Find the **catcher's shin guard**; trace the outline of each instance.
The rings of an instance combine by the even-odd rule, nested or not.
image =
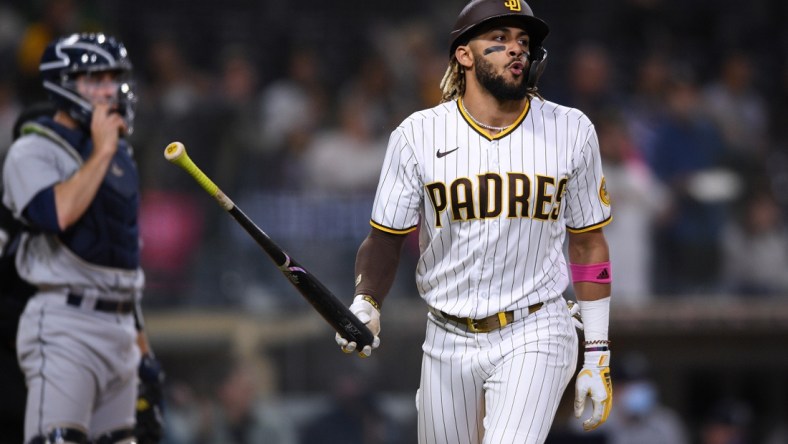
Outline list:
[[[124,429],[118,429],[104,434],[93,440],[91,444],[135,444],[136,442],[134,431],[131,427]]]
[[[64,427],[56,427],[49,431],[45,436],[39,435],[31,439],[27,444],[52,444],[56,443],[73,444],[89,444],[86,434],[82,431],[77,429]]]

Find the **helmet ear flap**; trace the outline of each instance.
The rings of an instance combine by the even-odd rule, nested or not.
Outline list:
[[[56,106],[68,112],[68,114],[84,127],[89,128],[92,115],[93,107],[88,101],[77,92],[73,83],[67,80],[57,83],[44,79],[43,84],[44,89],[47,90],[51,99]]]
[[[543,72],[546,66],[547,50],[540,46],[535,49],[529,56],[529,66],[526,83],[529,90],[537,91],[537,83]]]

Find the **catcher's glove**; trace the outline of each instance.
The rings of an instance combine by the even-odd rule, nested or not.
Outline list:
[[[160,364],[152,355],[146,354],[141,359],[138,371],[139,378],[138,393],[136,405],[136,418],[135,435],[139,444],[158,444],[162,438],[163,432],[163,410],[164,406],[163,387],[165,376]]]

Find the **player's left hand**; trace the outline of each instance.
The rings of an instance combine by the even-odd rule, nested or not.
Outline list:
[[[363,357],[369,357],[374,349],[378,348],[380,344],[379,334],[381,330],[379,309],[371,304],[364,295],[356,295],[353,302],[349,307],[350,311],[362,322],[368,327],[374,336],[373,343],[364,347],[359,351],[359,355]],[[357,345],[355,341],[349,341],[343,337],[339,333],[335,333],[335,342],[340,346],[343,352],[347,353],[351,353],[356,350]]]
[[[139,444],[158,444],[162,438],[163,432],[163,412],[164,404],[163,387],[165,376],[160,364],[151,354],[144,354],[141,359],[138,370],[139,381],[136,408],[136,418],[135,435]]]
[[[576,385],[574,405],[575,417],[580,418],[585,408],[586,399],[590,397],[593,406],[592,417],[582,422],[585,431],[594,430],[607,420],[612,406],[612,385],[609,366],[610,351],[590,351],[585,353],[583,366],[576,379]]]

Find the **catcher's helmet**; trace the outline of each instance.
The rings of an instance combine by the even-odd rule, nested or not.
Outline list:
[[[524,0],[472,0],[461,11],[450,34],[449,57],[453,57],[457,47],[466,43],[478,32],[484,29],[484,25],[499,19],[507,18],[519,21],[528,33],[530,46],[528,76],[527,84],[535,90],[537,81],[545,67],[547,52],[542,45],[549,32],[549,27],[544,21],[534,16],[532,9]]]
[[[77,75],[86,73],[114,71],[119,73],[119,89],[117,93],[117,107],[127,124],[129,133],[133,130],[134,108],[136,97],[130,81],[132,66],[125,47],[121,42],[110,36],[100,33],[81,33],[59,38],[51,42],[44,51],[39,68],[43,86],[48,91],[50,98],[58,108],[67,111],[77,122],[89,129],[93,107],[89,100],[77,93],[75,81]]]

